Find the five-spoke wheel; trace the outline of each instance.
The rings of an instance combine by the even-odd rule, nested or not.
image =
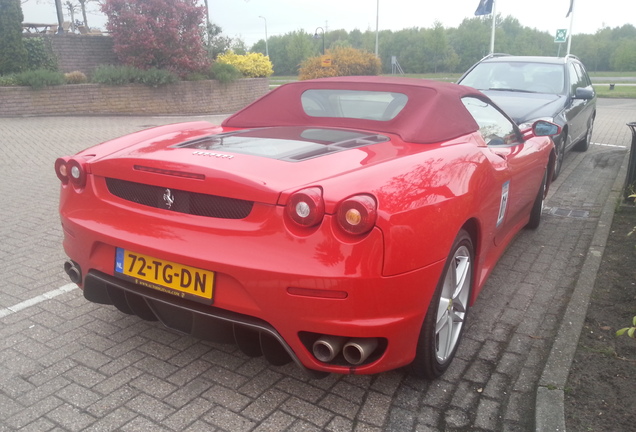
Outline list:
[[[445,265],[444,271],[428,308],[418,343],[416,357],[410,368],[414,374],[425,378],[432,379],[441,375],[449,366],[457,350],[465,325],[473,282],[473,267],[474,253],[472,241],[469,235],[465,230],[461,230],[456,238]]]

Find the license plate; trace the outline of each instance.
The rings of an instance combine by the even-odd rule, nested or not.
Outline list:
[[[117,248],[115,262],[115,274],[132,281],[137,284],[166,293],[208,304],[212,303],[215,276],[214,272],[184,265],[119,248]]]

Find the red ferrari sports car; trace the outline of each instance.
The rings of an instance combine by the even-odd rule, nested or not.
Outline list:
[[[217,342],[234,342],[249,356],[263,355],[276,366],[293,360],[306,371],[369,374],[406,366],[419,376],[434,378],[446,371],[458,347],[469,309],[505,248],[522,227],[537,227],[554,162],[552,135],[559,133],[559,126],[541,120],[523,132],[481,92],[465,86],[417,79],[367,77],[341,77],[291,83],[280,87],[225,120],[220,127],[201,121],[157,127],[112,140],[54,162],[61,185],[60,211],[67,261],[64,269],[91,302],[115,305],[121,312],[160,322],[181,332]]]

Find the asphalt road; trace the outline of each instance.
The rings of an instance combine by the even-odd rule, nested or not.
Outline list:
[[[248,358],[232,345],[217,345],[180,335],[159,325],[121,314],[113,307],[88,303],[62,272],[61,231],[57,214],[58,182],[52,167],[55,158],[121,135],[152,126],[188,119],[175,117],[0,118],[0,136],[2,179],[0,186],[0,270],[0,366],[0,431],[25,430],[50,431],[110,430],[133,431],[438,431],[535,431],[536,402],[542,376],[552,365],[568,306],[577,300],[587,305],[576,289],[582,276],[589,282],[595,276],[583,268],[589,257],[601,253],[609,197],[616,195],[617,177],[632,138],[626,123],[636,120],[636,100],[601,100],[599,104],[592,146],[587,153],[568,153],[561,175],[550,190],[540,229],[521,233],[500,261],[470,314],[470,322],[454,364],[441,379],[432,382],[416,379],[399,370],[372,376],[330,376],[321,380],[310,380],[292,364],[276,368],[260,358]],[[565,344],[575,344],[577,334],[565,338]],[[203,117],[217,123],[221,117]]]

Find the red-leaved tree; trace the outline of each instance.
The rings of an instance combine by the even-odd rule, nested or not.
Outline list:
[[[197,0],[104,0],[101,7],[108,18],[107,29],[113,37],[114,51],[120,62],[144,69],[153,67],[170,70],[183,76],[190,72],[199,71],[210,64],[203,45],[201,25],[204,21],[205,8],[197,5]]]

